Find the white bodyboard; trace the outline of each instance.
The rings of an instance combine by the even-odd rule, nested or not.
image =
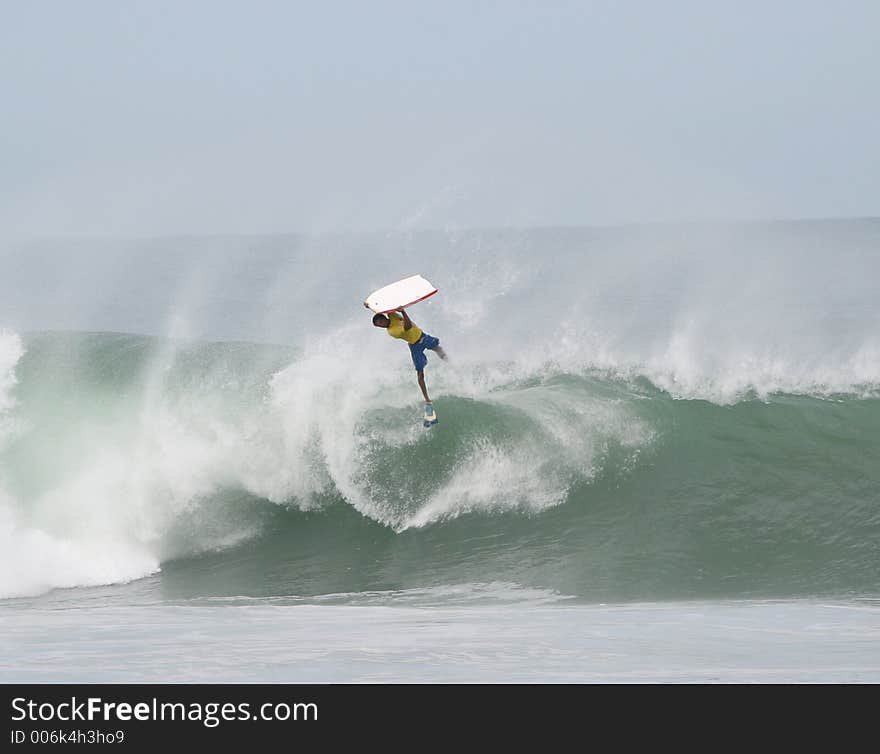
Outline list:
[[[376,313],[385,313],[410,306],[430,297],[438,292],[436,288],[420,275],[414,275],[391,284],[377,290],[370,294],[364,302],[364,306]]]

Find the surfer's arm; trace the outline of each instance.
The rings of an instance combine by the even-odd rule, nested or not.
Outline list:
[[[397,310],[401,313],[404,321],[404,330],[407,331],[413,326],[413,324],[405,310],[405,309],[401,308]]]

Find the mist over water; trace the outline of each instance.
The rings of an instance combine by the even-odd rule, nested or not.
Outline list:
[[[358,595],[475,583],[508,583],[590,601],[876,595],[880,508],[880,398],[880,320],[875,283],[880,272],[880,222],[859,221],[302,236],[231,237],[35,244],[3,248],[0,374],[0,597],[26,597],[60,587],[110,585],[147,580],[162,598],[299,597]],[[442,422],[428,433],[420,425],[419,395],[407,350],[371,326],[360,301],[377,286],[419,271],[440,288],[440,294],[410,311],[416,323],[441,341],[452,361],[429,360],[426,378]]]

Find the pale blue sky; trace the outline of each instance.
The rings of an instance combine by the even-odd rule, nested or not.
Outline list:
[[[0,0],[0,239],[45,237],[555,225],[691,220],[860,216],[880,214],[880,3],[868,1],[662,2],[164,2]]]

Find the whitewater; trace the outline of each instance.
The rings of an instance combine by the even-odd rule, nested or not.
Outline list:
[[[880,680],[880,305],[880,220],[847,221],[201,238],[29,243],[0,248],[0,608],[3,680],[733,680]],[[360,301],[371,289],[415,272],[428,275],[441,293],[410,311],[419,326],[440,338],[451,362],[430,359],[425,375],[442,423],[426,432],[421,425],[418,387],[406,349],[371,326]],[[43,665],[45,653],[64,655],[64,671]]]

